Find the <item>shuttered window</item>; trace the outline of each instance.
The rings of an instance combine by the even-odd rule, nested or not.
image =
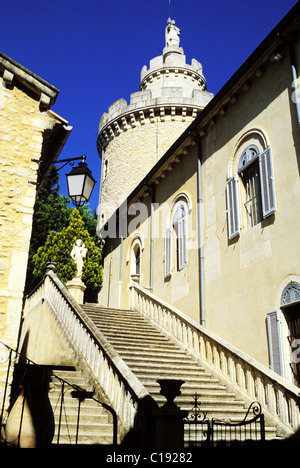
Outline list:
[[[177,239],[178,250],[177,255],[178,253],[178,270],[180,270],[183,268],[187,265],[187,240],[186,217],[184,214],[178,221],[177,227],[178,235],[178,241]]]
[[[262,209],[264,218],[270,215],[276,211],[275,194],[274,180],[273,169],[272,161],[271,148],[269,148],[261,154],[260,153],[259,160],[260,173],[261,189]]]
[[[187,226],[186,209],[184,205],[180,205],[176,210],[173,220],[173,224],[177,237],[177,269],[180,270],[184,268],[187,264]]]
[[[265,218],[273,214],[276,210],[275,190],[273,169],[271,147],[267,148],[263,153],[259,154],[258,149],[254,146],[249,146],[243,153],[239,161],[238,172],[239,176],[242,181],[245,192],[245,201],[244,206],[246,211],[247,223],[247,227],[250,228],[259,223]],[[228,237],[231,239],[238,235],[240,231],[239,196],[238,191],[238,180],[236,174],[227,181],[227,202],[228,224]]]
[[[168,228],[166,231],[165,236],[165,277],[169,276],[171,273],[172,261],[171,263],[172,253],[172,228]]]
[[[270,359],[271,369],[275,372],[282,376],[283,376],[283,362],[282,358],[281,337],[280,323],[279,314],[278,310],[267,313],[267,321],[268,339]]]
[[[235,175],[227,181],[227,202],[228,224],[228,235],[229,239],[231,239],[238,235],[240,230],[239,213],[238,203],[237,180]]]
[[[187,212],[185,204],[180,204],[177,208],[174,214],[172,221],[172,226],[167,229],[165,233],[165,277],[171,276],[172,268],[172,251],[173,245],[172,239],[175,233],[176,234],[177,264],[177,270],[179,271],[186,267],[188,260],[187,237]]]

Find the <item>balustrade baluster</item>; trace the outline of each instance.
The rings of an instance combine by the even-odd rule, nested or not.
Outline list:
[[[254,385],[254,380],[253,375],[248,366],[246,372],[245,384],[246,390],[249,396],[254,398],[255,394]]]
[[[286,399],[282,395],[281,384],[276,382],[276,376],[271,372],[268,373],[268,369],[262,371],[258,363],[252,365],[252,359],[248,359],[245,355],[238,350],[232,351],[233,346],[227,346],[224,342],[219,340],[218,337],[212,338],[213,333],[207,333],[205,328],[192,324],[187,316],[183,319],[183,314],[173,307],[162,304],[160,300],[152,294],[144,290],[140,285],[135,284],[132,286],[135,305],[139,304],[139,310],[146,315],[149,315],[149,309],[151,310],[150,315],[157,325],[164,328],[176,338],[184,343],[186,347],[199,356],[210,365],[218,372],[231,381],[233,385],[239,388],[244,392],[246,391],[250,397],[259,401],[264,405],[271,410],[274,408],[284,422],[288,421],[292,427],[297,428],[300,423],[300,417],[299,406],[297,397],[291,390],[288,397],[286,391]],[[144,301],[146,296],[148,300],[147,310],[143,309],[142,297]],[[293,414],[291,408],[295,408],[296,418]],[[264,381],[262,381],[262,375],[264,375]],[[275,393],[272,397],[272,391]]]
[[[289,422],[288,413],[288,409],[286,399],[283,391],[279,391],[278,394],[278,395],[279,415],[281,420],[288,424]]]

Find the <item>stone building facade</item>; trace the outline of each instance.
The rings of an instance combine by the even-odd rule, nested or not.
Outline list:
[[[109,236],[103,227],[102,232],[106,239],[104,250],[104,281],[102,297],[103,306],[130,308],[132,281],[138,281],[141,287],[172,306],[265,366],[269,367],[293,384],[300,385],[299,347],[300,343],[300,269],[298,220],[300,215],[299,150],[299,133],[300,7],[298,2],[251,55],[132,191],[123,207],[116,212],[115,235]]]
[[[54,113],[51,109],[55,102],[59,91],[54,87],[5,55],[0,52],[0,172],[1,176],[0,193],[0,340],[16,350],[20,323],[24,290],[35,200],[37,192],[63,147],[71,131],[67,121]],[[4,364],[3,373],[6,369],[7,351],[1,345],[0,350],[0,360]],[[1,374],[1,379],[6,377]]]
[[[102,115],[99,126],[98,143],[98,151],[102,161],[102,173],[99,220],[101,227],[171,145],[202,110],[213,96],[208,91],[201,64],[196,59],[192,59],[191,64],[187,64],[183,49],[179,45],[179,31],[174,21],[169,20],[166,29],[166,40],[162,55],[151,59],[149,69],[145,65],[141,71],[140,90],[131,95],[129,105],[125,99],[120,99],[109,107],[109,112]]]

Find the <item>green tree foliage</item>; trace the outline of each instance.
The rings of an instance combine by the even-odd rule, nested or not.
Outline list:
[[[48,235],[45,244],[38,248],[37,252],[33,257],[33,264],[34,266],[33,275],[41,279],[47,271],[47,262],[56,262],[56,268],[55,272],[60,279],[64,284],[75,276],[77,269],[76,264],[71,257],[71,251],[77,239],[81,239],[88,250],[86,259],[83,266],[82,279],[86,286],[96,290],[101,287],[103,275],[101,263],[101,251],[85,226],[85,224],[78,210],[73,209],[69,218],[69,224],[59,232],[51,231]]]
[[[32,274],[35,267],[33,259],[39,248],[44,245],[48,236],[52,231],[59,232],[68,225],[70,216],[73,210],[69,204],[71,199],[59,193],[59,176],[55,165],[37,195],[34,211],[32,233],[29,255],[27,275],[26,286],[26,293],[30,292],[43,277]],[[86,204],[78,208],[81,217],[91,237],[97,246],[99,241],[96,234],[97,217],[95,211],[92,213]]]

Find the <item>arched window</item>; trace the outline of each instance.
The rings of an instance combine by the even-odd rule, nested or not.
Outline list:
[[[279,374],[291,379],[294,384],[300,386],[300,364],[299,360],[300,342],[300,284],[292,280],[282,291],[280,302],[280,309],[267,314],[267,320],[271,369]]]
[[[251,228],[272,214],[276,211],[275,192],[273,171],[271,146],[261,152],[256,145],[249,145],[242,153],[239,158],[237,173],[227,180],[227,202],[228,224],[228,236],[230,240],[239,234],[241,226],[241,217],[246,220],[245,224],[247,228]],[[239,189],[239,185],[242,190],[242,194]],[[241,201],[243,206],[239,206]]]
[[[173,240],[175,241],[176,249],[176,268],[178,272],[187,266],[188,260],[187,237],[187,221],[188,207],[186,202],[182,199],[177,202],[173,210],[173,214],[171,218],[171,226],[167,227],[165,238],[165,278],[171,275],[172,270],[173,244]]]
[[[249,146],[243,153],[240,158],[238,168],[238,172],[243,183],[245,191],[245,199],[244,204],[246,212],[247,222],[248,229],[249,228],[259,223],[263,218],[262,209],[261,188],[258,157],[259,159],[259,152],[257,146]]]
[[[133,281],[140,282],[141,274],[141,258],[143,247],[143,240],[141,236],[140,235],[136,235],[133,240],[130,247],[128,261],[130,258],[130,276]]]

